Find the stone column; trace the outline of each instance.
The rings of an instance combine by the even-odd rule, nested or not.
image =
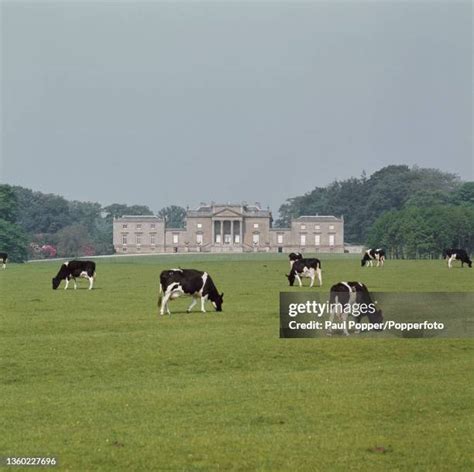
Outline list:
[[[220,224],[221,234],[221,245],[223,245],[224,241],[224,220],[221,220],[221,226]]]
[[[234,229],[235,221],[233,220],[231,220],[231,245],[234,245]]]

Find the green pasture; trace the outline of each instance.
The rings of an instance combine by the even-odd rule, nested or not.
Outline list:
[[[279,339],[279,291],[302,291],[287,286],[288,261],[285,255],[255,254],[237,256],[183,255],[97,259],[97,278],[94,290],[86,291],[87,281],[80,281],[78,290],[52,290],[51,281],[61,262],[11,264],[0,273],[1,413],[0,456],[57,456],[60,471],[211,471],[215,470],[268,471],[444,471],[473,470],[473,341],[469,339],[418,339],[345,337],[337,336],[325,339]],[[311,290],[323,291],[339,280],[360,280],[372,291],[431,292],[474,292],[474,269],[456,267],[448,271],[444,261],[387,261],[384,268],[361,268],[358,257],[323,257],[323,287]],[[208,303],[208,313],[184,313],[191,300],[182,298],[170,303],[171,317],[157,315],[158,276],[162,269],[180,267],[207,270],[224,296],[223,313],[216,313]]]

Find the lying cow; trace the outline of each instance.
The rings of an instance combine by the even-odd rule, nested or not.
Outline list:
[[[321,263],[319,259],[314,258],[304,259],[295,260],[291,268],[290,274],[286,274],[289,281],[289,285],[293,287],[295,279],[298,281],[300,288],[302,285],[301,277],[305,277],[311,279],[310,287],[313,287],[315,278],[317,275],[319,283],[319,286],[322,286],[322,282]]]
[[[301,253],[297,252],[293,252],[289,254],[289,257],[290,267],[292,267],[295,261],[303,259],[303,257]]]
[[[370,323],[376,323],[378,324],[383,322],[383,315],[382,310],[376,308],[371,296],[365,284],[358,282],[339,282],[331,287],[330,292],[330,302],[331,306],[330,313],[330,320],[332,324],[336,315],[343,323],[343,330],[345,335],[349,336],[347,325],[348,315],[356,316],[356,312],[361,313],[357,317],[360,319],[364,316],[368,317]],[[328,331],[328,335],[332,335],[332,328]],[[362,303],[367,309],[362,310]],[[355,305],[359,305],[357,311]]]
[[[219,294],[213,281],[208,273],[192,269],[171,269],[163,271],[160,275],[160,293],[158,301],[158,305],[160,308],[160,314],[164,315],[165,308],[168,314],[171,314],[168,305],[169,301],[177,298],[183,295],[190,295],[193,299],[187,310],[188,314],[197,302],[198,297],[201,301],[201,311],[206,313],[205,306],[205,302],[210,299],[216,311],[222,311],[223,297],[223,293]]]
[[[8,254],[4,252],[0,252],[0,258],[2,261],[2,268],[5,269],[6,269],[6,263],[8,258]]]
[[[71,278],[74,282],[74,289],[77,289],[76,278],[80,277],[89,279],[89,290],[92,290],[96,272],[96,265],[94,261],[73,260],[62,264],[58,273],[52,280],[52,287],[54,290],[58,288],[62,280],[65,280],[65,289],[67,289]]]
[[[386,255],[384,250],[379,248],[380,249],[369,249],[365,252],[363,257],[361,261],[361,266],[363,267],[366,265],[372,267],[374,261],[377,261],[377,267],[379,267],[379,265],[383,266],[384,264],[385,259]]]
[[[472,267],[472,262],[469,257],[466,250],[462,249],[444,249],[443,254],[443,258],[448,260],[448,268],[452,268],[452,263],[455,259],[461,261],[461,267],[463,267],[464,263],[467,263],[470,268]]]

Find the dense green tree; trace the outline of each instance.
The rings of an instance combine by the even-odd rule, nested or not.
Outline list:
[[[17,219],[18,205],[18,201],[12,186],[2,184],[0,186],[0,214],[3,220],[14,223]]]
[[[186,210],[179,206],[172,205],[167,207],[163,208],[158,212],[158,216],[164,219],[166,222],[167,227],[178,228],[184,228],[185,224]]]
[[[27,257],[27,245],[28,243],[26,235],[20,226],[0,218],[0,251],[7,253],[10,261],[15,262],[23,262]]]
[[[386,212],[393,210],[401,210],[409,201],[411,206],[430,204],[449,203],[450,195],[455,193],[461,184],[455,175],[432,169],[411,168],[405,165],[392,165],[383,168],[372,174],[369,178],[364,174],[358,179],[353,178],[333,183],[323,188],[318,187],[302,196],[290,198],[280,207],[280,219],[276,222],[276,226],[287,226],[292,218],[307,214],[332,214],[336,216],[344,215],[345,220],[345,233],[346,241],[363,243],[367,241],[369,230],[376,220]],[[468,189],[458,197],[465,198]]]

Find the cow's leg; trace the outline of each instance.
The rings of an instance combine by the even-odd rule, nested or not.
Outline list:
[[[316,270],[319,283],[320,288],[322,285],[322,273],[321,268],[317,268],[317,270]]]
[[[205,313],[206,312],[205,307],[205,302],[207,297],[205,297],[201,296],[201,312]]]
[[[343,323],[344,328],[343,329],[344,334],[345,336],[349,336],[348,327],[347,325],[348,321],[348,314],[343,311],[341,315],[341,319]]]
[[[93,287],[94,278],[92,277],[88,277],[89,281],[89,289],[90,291]]]
[[[295,274],[295,278],[296,278],[298,282],[300,287],[302,286],[302,282],[301,279],[297,273]]]
[[[164,313],[165,307],[169,315],[170,313],[168,305],[168,301],[170,296],[170,292],[166,292],[163,297],[161,303],[160,311],[160,315],[164,315]]]
[[[69,283],[69,279],[67,276],[65,280],[65,285],[64,289],[67,290]]]
[[[6,269],[6,265],[5,261],[3,261],[2,268],[5,269]]]
[[[333,306],[330,307],[329,314],[329,320],[331,324],[327,334],[329,336],[331,336],[333,331],[332,326],[332,325],[334,321],[335,315],[337,312],[337,303],[338,305],[339,301],[338,296],[335,296],[334,300],[331,304],[335,303],[336,305],[336,306],[335,310]]]
[[[310,286],[310,288],[313,287],[315,278],[315,270],[313,269],[311,269],[309,275],[311,281]]]
[[[192,308],[196,305],[197,301],[197,298],[195,297],[194,296],[190,305],[187,310],[188,313],[191,312]]]
[[[77,288],[76,278],[75,277],[73,278],[74,284],[74,290],[78,289]]]
[[[449,256],[448,263],[448,268],[452,268],[452,263],[454,259],[455,261],[455,256],[451,256],[450,258]]]

